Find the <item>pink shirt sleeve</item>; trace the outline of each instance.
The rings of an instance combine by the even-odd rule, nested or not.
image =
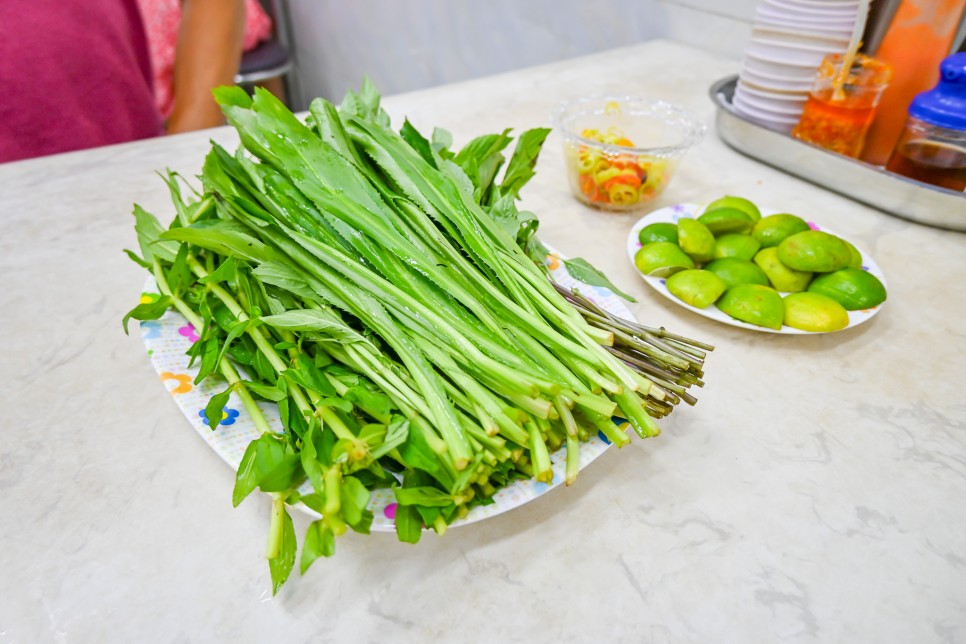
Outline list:
[[[162,121],[154,100],[150,60],[140,15],[135,0],[4,0],[4,36],[0,41],[0,86],[5,94],[0,104],[0,161],[9,161],[162,135]]]

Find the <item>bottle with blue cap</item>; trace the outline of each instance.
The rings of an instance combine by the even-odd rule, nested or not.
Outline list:
[[[936,87],[916,96],[909,107],[907,123],[886,167],[888,171],[922,182],[959,192],[966,190],[966,53],[956,53],[946,58],[940,65],[940,79]]]

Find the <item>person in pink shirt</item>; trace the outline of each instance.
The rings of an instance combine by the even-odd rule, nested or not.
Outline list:
[[[145,138],[222,124],[222,116],[210,93],[212,88],[233,82],[242,52],[245,21],[244,0],[182,0],[173,77],[175,96],[167,126],[156,101],[150,49],[138,0],[3,0],[3,16],[0,26],[0,163]]]
[[[198,10],[198,4],[181,0],[137,0],[144,22],[153,71],[153,83],[158,107],[167,124],[167,132],[174,133],[220,124],[220,113],[208,114],[205,108],[209,102],[203,88],[197,88],[202,94],[196,94],[193,87],[185,88],[186,76],[191,73],[188,66],[205,54],[185,51],[186,44],[192,42],[188,31],[195,24],[205,24],[190,13]],[[257,0],[244,0],[241,42],[241,52],[250,51],[272,35],[272,21]],[[238,70],[236,64],[232,76]]]

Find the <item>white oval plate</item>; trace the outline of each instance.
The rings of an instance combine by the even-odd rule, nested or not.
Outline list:
[[[160,320],[141,322],[141,335],[151,361],[165,386],[190,424],[208,445],[235,471],[249,443],[261,434],[233,392],[223,412],[223,419],[215,431],[210,430],[202,415],[210,397],[224,389],[224,383],[206,380],[196,386],[192,384],[199,366],[188,367],[189,359],[186,353],[197,337],[193,328],[184,317],[174,311],[168,311]],[[551,484],[529,480],[516,481],[495,493],[493,504],[474,507],[467,516],[453,523],[451,527],[468,524],[497,515],[520,506],[561,485],[564,480],[566,449],[562,448],[551,455],[553,479]],[[557,252],[551,249],[547,259],[554,280],[565,287],[580,286],[580,292],[614,315],[631,320],[636,319],[620,298],[607,289],[579,283],[568,274]],[[375,514],[371,529],[375,532],[395,532],[395,499],[391,489],[375,489],[368,508]],[[609,443],[599,434],[580,446],[580,469],[586,467],[609,447]],[[283,432],[276,405],[272,403],[258,402],[273,430]],[[159,296],[153,278],[149,278],[140,297],[143,303]],[[315,518],[318,514],[299,503],[295,507]],[[310,493],[312,488],[307,483],[300,491]]]
[[[665,283],[665,278],[651,277],[636,271],[642,279],[659,293],[676,304],[711,319],[731,325],[761,332],[812,335],[822,333],[804,331],[784,325],[780,331],[747,323],[733,318],[717,308],[714,304],[702,309],[687,304],[669,292]],[[683,217],[695,218],[704,211],[705,204],[678,204],[654,211],[643,217],[634,224],[627,237],[627,254],[633,266],[634,255],[641,246],[638,236],[641,229],[652,223],[675,223]],[[809,226],[815,230],[820,230],[841,237],[856,246],[862,256],[862,267],[880,280],[884,286],[888,288],[883,273],[872,257],[852,241],[824,226],[808,221]],[[866,322],[878,313],[883,304],[872,308],[848,312],[850,322],[844,330]],[[781,211],[761,209],[763,216],[774,214]]]

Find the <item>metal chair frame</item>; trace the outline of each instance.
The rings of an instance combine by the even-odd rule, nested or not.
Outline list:
[[[240,72],[235,76],[234,80],[237,85],[250,85],[274,78],[282,78],[285,92],[285,101],[289,104],[293,91],[293,80],[291,72],[294,66],[294,53],[291,46],[289,16],[284,0],[259,0],[273,21],[273,39],[280,43],[288,52],[288,58],[284,63],[273,67],[244,74]]]

